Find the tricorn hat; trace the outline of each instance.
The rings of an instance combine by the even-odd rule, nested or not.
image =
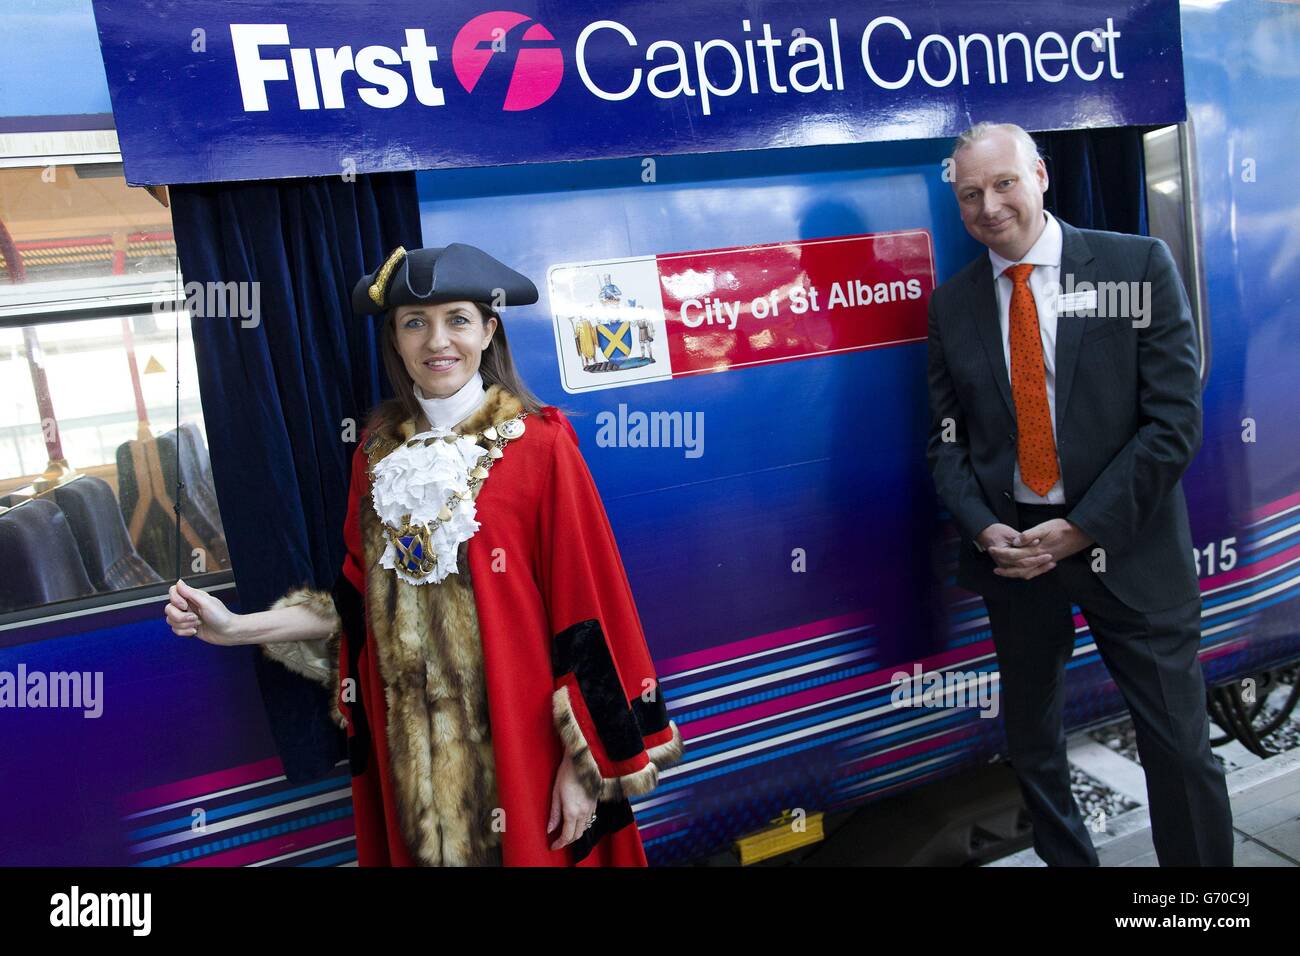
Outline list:
[[[460,243],[452,243],[444,247],[423,248],[410,251],[397,247],[374,273],[362,277],[355,286],[352,298],[354,313],[361,314],[383,312],[401,305],[429,304],[466,300],[505,306],[532,304],[538,300],[538,291],[533,282],[477,247]]]

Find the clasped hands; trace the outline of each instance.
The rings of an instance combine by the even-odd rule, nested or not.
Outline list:
[[[1003,523],[990,525],[979,534],[977,540],[995,562],[994,573],[1000,576],[1028,580],[1054,569],[1058,562],[1088,546],[1094,540],[1075,525],[1062,518],[1056,517],[1021,532]]]

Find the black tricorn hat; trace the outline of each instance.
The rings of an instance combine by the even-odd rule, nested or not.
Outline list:
[[[352,303],[355,314],[368,314],[386,311],[401,305],[429,304],[463,300],[489,303],[495,306],[529,305],[538,301],[538,290],[532,281],[476,247],[460,243],[452,243],[444,247],[422,248],[408,252],[399,245],[377,271],[361,278],[353,290]]]

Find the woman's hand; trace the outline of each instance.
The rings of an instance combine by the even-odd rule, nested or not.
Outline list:
[[[590,796],[580,780],[567,751],[557,772],[553,790],[551,807],[547,830],[548,834],[560,827],[559,834],[551,846],[551,850],[557,850],[573,842],[585,832],[597,804],[596,799]]]
[[[240,644],[236,634],[238,619],[242,616],[229,611],[220,599],[202,590],[190,586],[180,580],[169,588],[169,602],[165,608],[166,621],[177,636],[195,636],[210,644],[228,646]]]

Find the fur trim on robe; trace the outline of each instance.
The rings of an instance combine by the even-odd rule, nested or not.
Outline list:
[[[280,663],[291,671],[309,679],[332,691],[329,708],[331,717],[341,729],[346,729],[348,723],[338,707],[341,693],[338,659],[342,627],[332,596],[327,592],[303,587],[289,592],[274,602],[270,610],[293,606],[304,605],[314,614],[330,622],[332,632],[324,639],[276,642],[261,645],[264,656]]]
[[[574,712],[568,686],[562,685],[553,692],[553,714],[557,730],[589,794],[602,801],[608,801],[647,794],[658,786],[659,772],[680,762],[684,753],[683,742],[675,722],[669,721],[672,737],[668,742],[647,749],[648,762],[640,769],[624,775],[606,777],[602,775]]]
[[[425,865],[475,865],[490,862],[501,833],[493,826],[496,801],[495,772],[479,625],[465,542],[458,548],[457,572],[434,584],[409,585],[378,563],[387,543],[383,529],[368,496],[361,503],[360,523],[367,571],[367,621],[387,699],[387,739],[403,835],[415,856]],[[495,385],[489,388],[483,405],[454,430],[469,436],[515,416],[522,410],[517,398]],[[386,403],[376,413],[374,433],[380,446],[371,463],[415,434],[415,422],[401,419],[397,403]]]

